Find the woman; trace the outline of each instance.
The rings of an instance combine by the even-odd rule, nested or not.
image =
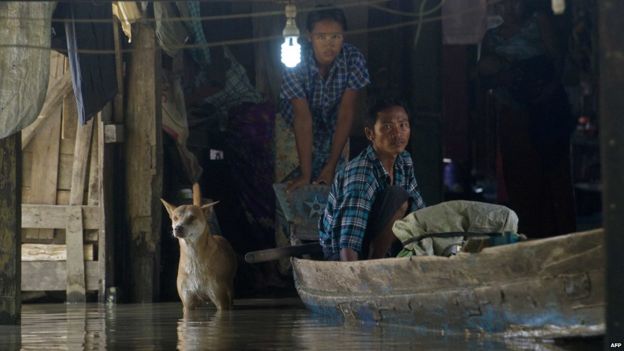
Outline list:
[[[295,136],[300,167],[297,173],[292,176],[287,190],[293,190],[301,186],[312,183],[323,184],[330,184],[338,165],[342,162],[341,153],[346,143],[353,121],[358,90],[370,83],[365,58],[357,48],[343,41],[344,32],[347,28],[346,19],[341,9],[324,7],[310,13],[307,19],[308,41],[310,46],[303,56],[303,63],[292,69],[285,69],[280,96],[282,117],[293,126]]]

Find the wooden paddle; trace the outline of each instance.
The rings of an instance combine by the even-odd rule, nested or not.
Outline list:
[[[245,261],[248,263],[257,263],[275,260],[288,257],[306,255],[304,254],[313,255],[322,254],[322,248],[318,242],[311,243],[291,246],[276,248],[254,251],[249,252],[245,254]]]

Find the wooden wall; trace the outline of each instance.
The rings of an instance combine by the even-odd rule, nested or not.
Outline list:
[[[97,243],[104,234],[100,232],[103,213],[100,204],[102,182],[99,150],[104,141],[99,132],[98,118],[94,117],[84,125],[78,124],[75,99],[71,90],[70,75],[67,58],[52,51],[49,86],[44,105],[37,121],[25,129],[22,134],[22,231],[21,237],[22,275],[21,290],[28,291],[66,290],[68,302],[86,301],[86,291],[100,289],[102,271],[98,265],[98,257],[106,249]]]

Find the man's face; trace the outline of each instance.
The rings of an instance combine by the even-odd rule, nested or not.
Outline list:
[[[313,29],[309,36],[313,49],[315,58],[319,65],[327,66],[331,65],[334,60],[341,50],[343,43],[343,28],[339,23],[331,20],[316,22]]]
[[[408,115],[404,108],[399,106],[393,106],[378,112],[376,122],[372,129],[366,127],[365,131],[368,138],[372,143],[374,148],[380,156],[388,156],[395,157],[405,150],[410,137],[410,127]]]

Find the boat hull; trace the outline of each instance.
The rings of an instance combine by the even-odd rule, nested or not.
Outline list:
[[[293,258],[292,263],[296,288],[304,304],[313,312],[347,320],[405,325],[443,333],[491,333],[515,336],[551,337],[600,335],[604,333],[604,275],[603,232],[596,230],[484,249],[478,254],[462,253],[452,258],[424,256],[348,262],[317,261]]]

